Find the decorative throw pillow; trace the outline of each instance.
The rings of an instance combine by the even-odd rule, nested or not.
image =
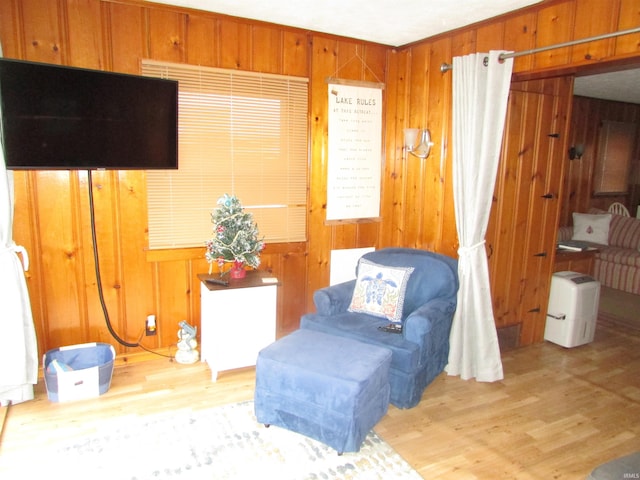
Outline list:
[[[358,275],[351,303],[348,309],[351,312],[358,312],[388,319],[392,322],[401,322],[405,293],[409,276],[414,271],[414,267],[397,267],[380,265],[365,259],[359,259]]]
[[[572,240],[586,241],[606,245],[608,245],[609,229],[611,218],[611,214],[589,214],[573,213],[573,224],[574,228],[573,233]]]

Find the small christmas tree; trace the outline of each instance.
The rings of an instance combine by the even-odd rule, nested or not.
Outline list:
[[[256,269],[260,264],[260,254],[264,247],[264,241],[258,237],[259,233],[252,214],[245,212],[237,197],[226,194],[217,200],[217,207],[212,214],[212,218],[214,237],[206,242],[206,258],[209,263],[217,262],[221,273],[225,263],[234,263],[236,268],[246,265]]]

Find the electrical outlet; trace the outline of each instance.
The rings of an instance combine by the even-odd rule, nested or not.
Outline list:
[[[145,327],[146,336],[152,336],[156,335],[156,320],[155,315],[148,315],[146,320]]]

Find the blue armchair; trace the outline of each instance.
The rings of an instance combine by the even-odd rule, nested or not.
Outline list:
[[[402,315],[395,319],[403,326],[401,334],[382,331],[377,327],[389,325],[389,319],[359,311],[350,311],[357,283],[363,279],[353,280],[318,290],[313,294],[317,312],[304,315],[301,319],[301,329],[309,329],[388,348],[392,353],[390,372],[390,402],[400,408],[411,408],[418,404],[425,389],[443,370],[448,361],[450,328],[456,306],[458,285],[457,260],[437,253],[407,248],[387,248],[365,254],[359,261],[357,271],[372,264],[385,267],[413,267],[413,271],[409,274],[402,304]]]

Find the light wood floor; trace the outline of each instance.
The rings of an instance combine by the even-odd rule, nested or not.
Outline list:
[[[428,387],[420,404],[415,409],[401,410],[393,407],[374,429],[426,479],[583,479],[598,464],[640,449],[640,333],[619,330],[609,325],[599,325],[594,343],[573,349],[565,349],[548,342],[503,353],[505,380],[488,384],[441,375]],[[254,369],[220,374],[217,383],[211,383],[208,369],[204,364],[180,365],[166,359],[144,355],[118,359],[110,390],[97,399],[65,404],[48,402],[42,381],[36,386],[36,400],[0,410],[0,423],[6,414],[0,448],[0,454],[16,449],[33,449],[36,462],[38,442],[49,441],[81,429],[89,429],[93,419],[119,415],[139,415],[188,406],[199,408],[253,399]]]

